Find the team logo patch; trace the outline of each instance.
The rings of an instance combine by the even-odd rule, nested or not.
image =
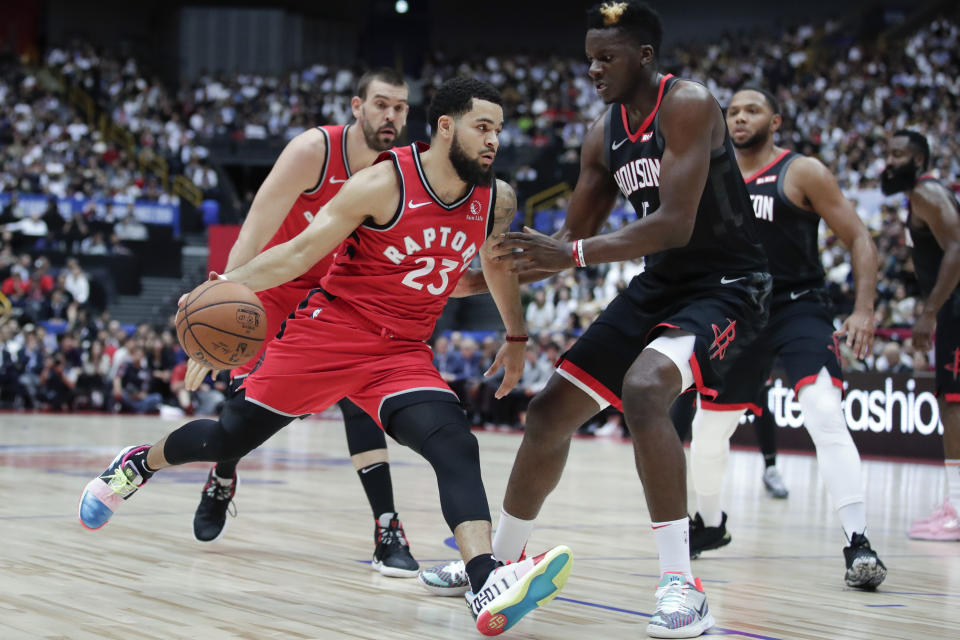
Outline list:
[[[648,142],[653,136],[653,132],[649,132],[642,135],[640,141],[643,143]]]
[[[717,325],[713,323],[712,328],[715,335],[715,341],[709,346],[710,359],[718,358],[723,361],[727,349],[736,337],[735,328],[736,322],[727,318],[728,324],[726,328],[721,331]]]
[[[474,200],[470,202],[468,215],[466,217],[467,221],[468,220],[482,221],[482,203],[478,200]]]
[[[953,362],[945,364],[944,367],[947,371],[952,373],[954,381],[958,381],[958,375],[960,375],[960,347],[954,350],[953,358]]]
[[[777,181],[777,175],[772,175],[768,176],[764,176],[759,178],[754,182],[758,185],[772,183]]]

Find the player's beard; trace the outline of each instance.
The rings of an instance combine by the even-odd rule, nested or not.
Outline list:
[[[371,149],[379,152],[386,151],[392,148],[399,135],[394,125],[390,124],[386,124],[378,130],[374,129],[368,120],[361,118],[359,121],[365,140],[367,146]],[[379,134],[385,131],[393,131],[394,137],[388,141],[384,141],[380,139]]]
[[[738,149],[750,149],[764,144],[769,140],[770,134],[769,128],[764,128],[754,134],[744,141],[739,143],[733,140],[734,147]]]
[[[494,173],[492,165],[485,167],[477,160],[471,159],[459,143],[457,135],[454,134],[449,153],[449,159],[460,179],[471,185],[488,185],[492,183]]]
[[[896,167],[888,165],[881,174],[880,181],[881,192],[886,195],[891,195],[902,192],[911,190],[916,184],[919,171],[914,161],[912,159],[910,162]]]

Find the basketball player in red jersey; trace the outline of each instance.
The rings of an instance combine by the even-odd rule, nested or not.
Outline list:
[[[621,406],[633,438],[637,470],[643,483],[659,553],[661,576],[656,593],[657,607],[646,629],[649,636],[678,638],[699,636],[714,624],[701,583],[690,574],[684,451],[669,417],[669,408],[678,394],[692,385],[709,394],[720,392],[729,365],[741,355],[767,319],[770,278],[763,249],[752,235],[753,213],[720,107],[704,86],[659,73],[657,57],[662,37],[660,17],[646,4],[634,1],[601,3],[589,11],[585,46],[597,94],[611,107],[587,132],[581,151],[581,170],[563,227],[555,238],[533,233],[509,233],[493,250],[509,252],[494,257],[520,271],[556,272],[571,267],[645,257],[646,269],[608,306],[558,362],[556,373],[530,404],[523,440],[513,467],[493,545],[497,557],[510,561],[520,556],[545,499],[559,482],[574,431],[605,406]],[[595,236],[620,193],[629,199],[639,219],[612,233]]]
[[[943,430],[947,495],[942,506],[929,517],[914,521],[908,533],[914,539],[944,541],[960,541],[960,403],[960,203],[950,189],[930,174],[930,147],[926,137],[915,130],[897,130],[888,141],[886,166],[881,176],[881,189],[887,195],[902,193],[906,196],[908,211],[907,228],[916,278],[925,302],[913,328],[913,343],[918,350],[928,351],[933,340],[936,388]]]
[[[465,595],[480,632],[496,636],[559,593],[569,574],[573,554],[563,545],[524,561],[502,565],[492,556],[488,502],[481,478],[478,448],[457,398],[433,366],[431,349],[424,343],[461,275],[479,250],[485,278],[505,325],[507,337],[487,375],[504,366],[506,375],[495,396],[504,397],[522,376],[526,337],[517,277],[506,264],[492,261],[490,236],[507,231],[516,211],[516,196],[507,184],[494,180],[492,167],[503,122],[500,93],[487,83],[460,76],[440,86],[428,111],[433,146],[417,144],[384,153],[377,163],[351,177],[302,233],[221,276],[260,291],[289,282],[346,241],[320,286],[310,292],[267,349],[261,365],[246,378],[238,394],[227,401],[218,420],[194,420],[150,446],[131,446],[120,452],[105,472],[86,485],[78,512],[84,527],[95,529],[105,525],[116,509],[161,468],[190,462],[238,459],[299,416],[320,410],[347,395],[395,439],[422,455],[436,471],[442,510],[461,552],[472,589]]]
[[[351,104],[356,121],[349,125],[316,127],[297,136],[286,146],[256,196],[227,261],[226,271],[243,265],[260,252],[287,241],[303,231],[323,205],[333,197],[353,173],[373,164],[380,152],[390,149],[406,123],[408,90],[401,75],[392,69],[378,69],[361,75]],[[375,548],[371,567],[389,577],[413,577],[419,567],[411,554],[395,508],[384,433],[371,418],[345,397],[338,403],[344,416],[348,449],[371,506],[375,521]],[[293,281],[258,293],[267,315],[267,339],[255,358],[232,371],[235,389],[257,364],[266,347],[279,330],[282,322],[321,280],[332,264],[334,253],[330,253]],[[200,542],[217,540],[225,529],[227,511],[237,489],[237,461],[223,461],[211,468],[194,520],[194,536]],[[198,387],[208,370],[193,360],[188,361],[187,389]]]
[[[844,548],[846,585],[872,591],[885,579],[887,571],[866,537],[866,514],[860,458],[843,416],[842,397],[843,383],[838,338],[844,335],[856,358],[865,358],[873,341],[874,312],[878,266],[876,249],[869,233],[828,169],[819,161],[774,145],[774,135],[782,123],[778,100],[763,89],[745,88],[734,93],[727,110],[727,123],[736,151],[736,158],[753,203],[757,233],[766,250],[773,282],[770,321],[751,346],[749,355],[734,363],[722,392],[715,398],[700,397],[700,409],[693,421],[690,463],[698,510],[692,520],[690,536],[691,555],[724,546],[732,540],[726,529],[726,514],[721,509],[721,491],[729,457],[729,441],[746,409],[761,417],[766,404],[764,385],[776,360],[781,363],[801,405],[806,428],[816,448],[819,471],[839,517],[848,546]],[[835,333],[818,245],[818,229],[822,219],[850,251],[856,291],[854,310]]]

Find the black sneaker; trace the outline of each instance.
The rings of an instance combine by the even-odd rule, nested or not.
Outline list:
[[[727,532],[725,525],[728,515],[723,511],[721,523],[718,527],[706,527],[701,516],[698,512],[690,521],[689,529],[690,543],[690,558],[697,558],[704,551],[720,548],[730,543],[732,539],[731,535]]]
[[[419,569],[419,565],[412,555],[397,513],[394,513],[388,527],[381,527],[379,522],[375,522],[375,539],[376,545],[371,565],[373,569],[388,577],[417,577]]]
[[[238,485],[238,474],[234,473],[233,482],[228,485],[222,482],[214,473],[215,466],[209,473],[207,482],[203,488],[201,500],[196,510],[193,524],[194,536],[198,542],[213,542],[220,538],[225,530],[227,512],[236,517],[236,508],[232,501]]]
[[[848,586],[868,590],[875,590],[884,580],[888,571],[885,566],[871,546],[865,535],[860,533],[854,533],[850,541],[850,545],[843,549],[846,565],[845,581]]]

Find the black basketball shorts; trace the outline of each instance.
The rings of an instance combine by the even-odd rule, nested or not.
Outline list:
[[[764,272],[726,274],[680,283],[667,283],[646,273],[635,277],[626,290],[613,300],[570,349],[556,362],[560,373],[603,406],[606,402],[621,410],[622,384],[626,373],[645,347],[666,329],[678,329],[696,336],[691,365],[696,388],[707,397],[715,398],[721,391],[729,366],[759,333],[767,319],[771,278]]]
[[[934,343],[934,353],[936,368],[936,389],[938,396],[948,403],[960,403],[960,289],[957,289],[938,312],[935,338]]]
[[[814,290],[805,292],[802,297],[791,299],[787,292],[776,294],[772,303],[769,321],[755,342],[742,353],[731,366],[723,391],[714,399],[701,397],[701,407],[714,410],[739,410],[748,409],[758,416],[763,412],[766,382],[778,357],[796,394],[805,386],[814,382],[822,368],[826,367],[834,385],[842,389],[843,385],[839,346],[827,308],[825,292]]]

